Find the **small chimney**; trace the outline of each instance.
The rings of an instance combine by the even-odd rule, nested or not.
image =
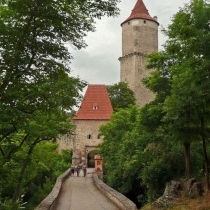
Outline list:
[[[158,21],[158,17],[156,16],[152,17],[154,18],[157,23]]]

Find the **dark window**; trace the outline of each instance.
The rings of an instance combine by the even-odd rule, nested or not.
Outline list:
[[[93,110],[97,110],[98,108],[96,103],[95,102],[92,106]]]
[[[89,133],[87,136],[87,139],[91,139],[92,137]]]

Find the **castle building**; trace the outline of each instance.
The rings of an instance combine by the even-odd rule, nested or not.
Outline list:
[[[137,0],[137,2],[129,17],[121,24],[122,28],[122,57],[119,58],[120,62],[120,78],[121,82],[127,82],[129,87],[134,91],[137,100],[137,104],[141,107],[153,99],[153,95],[149,90],[145,88],[141,82],[142,79],[148,76],[148,72],[145,67],[147,54],[158,51],[158,23],[156,17],[152,18],[149,14],[142,0]],[[89,167],[94,167],[93,157],[97,153],[98,145],[103,142],[103,137],[100,136],[99,129],[101,125],[109,121],[113,111],[109,96],[105,85],[96,85],[90,84],[88,86],[82,102],[73,120],[76,129],[74,135],[65,135],[60,137],[57,141],[59,146],[58,151],[65,149],[69,149],[73,150],[73,164],[77,164],[83,161],[87,161]]]
[[[154,97],[152,93],[141,83],[142,79],[148,76],[150,72],[146,68],[146,59],[148,54],[158,51],[158,28],[159,24],[157,21],[157,17],[151,17],[149,13],[142,0],[137,0],[137,2],[129,17],[121,24],[122,30],[122,55],[119,59],[120,63],[120,81],[127,83],[130,89],[134,91],[137,103],[140,107],[151,101]]]
[[[93,160],[93,156],[91,156],[91,152],[97,151],[97,146],[103,142],[103,136],[100,136],[99,127],[103,124],[109,121],[112,114],[113,110],[108,94],[107,89],[105,85],[96,85],[90,84],[88,86],[82,102],[76,114],[73,119],[76,128],[74,135],[68,136],[62,136],[59,140],[59,150],[66,149],[73,149],[73,159],[74,159],[73,163],[75,164],[79,163],[83,160],[87,160],[89,167],[94,166]]]

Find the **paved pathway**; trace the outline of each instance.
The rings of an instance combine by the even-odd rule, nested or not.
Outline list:
[[[93,183],[92,174],[92,173],[91,169],[88,169],[86,178],[85,176],[84,178],[81,170],[80,175],[79,177],[75,176],[77,175],[69,177],[63,184],[61,193],[59,197],[57,206],[52,210],[120,210],[99,191],[98,190]]]

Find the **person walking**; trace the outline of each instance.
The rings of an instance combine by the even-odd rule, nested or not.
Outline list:
[[[81,168],[79,164],[76,166],[76,169],[77,177],[79,177],[80,171]]]
[[[85,162],[82,167],[84,178],[86,176],[87,172],[87,166]]]

